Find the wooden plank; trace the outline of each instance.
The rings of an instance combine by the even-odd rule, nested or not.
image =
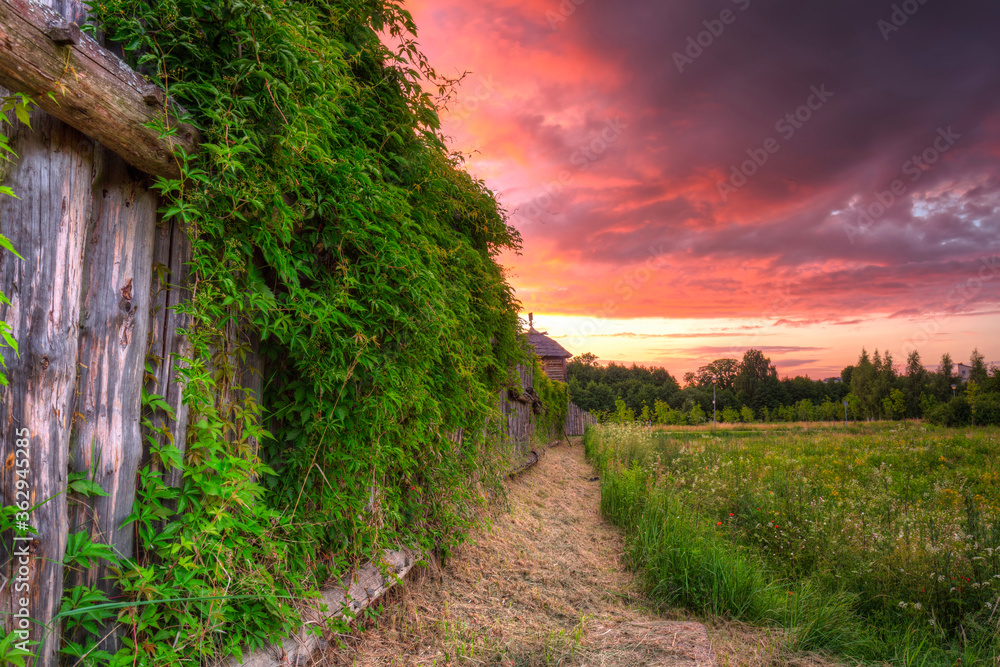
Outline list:
[[[19,608],[19,598],[28,595],[30,616],[45,623],[59,610],[63,587],[63,563],[68,531],[66,491],[69,445],[76,384],[84,239],[89,218],[93,144],[79,132],[37,111],[33,116],[33,131],[18,125],[11,145],[21,158],[4,183],[22,198],[0,197],[0,229],[24,257],[23,262],[6,251],[0,251],[0,289],[10,298],[11,306],[0,306],[0,319],[10,324],[20,347],[20,356],[3,349],[10,386],[0,391],[0,450],[4,460],[13,455],[16,428],[30,431],[29,480],[31,503],[41,505],[32,511],[30,521],[39,533],[31,546],[27,593],[15,591],[16,561],[11,558],[9,537],[0,540],[0,625],[4,634],[10,631],[10,613]],[[58,627],[51,629],[34,665],[55,665],[60,633]],[[14,469],[5,466],[2,473],[2,500],[5,505],[15,502]],[[42,627],[32,626],[31,640],[41,640]]]
[[[304,624],[296,634],[286,639],[279,645],[270,645],[244,656],[242,660],[232,656],[221,663],[221,667],[285,667],[311,664],[311,655],[315,650],[326,647],[326,642],[308,630],[320,631],[330,619],[352,618],[379,599],[389,589],[404,578],[423,557],[420,553],[408,549],[384,551],[381,562],[370,562],[342,581],[339,586],[322,591],[319,599],[308,602],[309,607],[304,613]]]
[[[178,381],[177,364],[179,359],[189,354],[190,346],[186,336],[180,335],[179,330],[190,326],[190,317],[174,312],[176,305],[190,300],[190,270],[187,264],[191,260],[192,248],[189,238],[176,220],[159,223],[154,234],[152,288],[154,306],[151,313],[150,352],[154,358],[154,381],[147,387],[147,391],[161,395],[174,412],[174,419],[170,419],[166,412],[161,410],[154,411],[150,416],[154,426],[165,426],[170,429],[174,445],[184,454],[186,441],[188,407],[182,400],[183,387]],[[168,486],[180,487],[183,470],[174,469],[166,472],[164,480]],[[162,447],[169,440],[166,436],[157,434],[156,438]]]
[[[597,418],[589,412],[582,410],[579,406],[570,402],[564,429],[565,436],[583,436],[587,424],[593,424],[597,423]]]
[[[156,194],[145,187],[148,176],[126,164],[121,158],[101,146],[95,153],[96,178],[93,183],[92,213],[85,254],[78,385],[70,450],[71,468],[86,472],[109,496],[86,499],[73,498],[70,507],[70,533],[86,531],[94,542],[108,544],[121,557],[134,558],[134,528],[121,526],[132,510],[136,491],[137,473],[143,452],[143,435],[140,430],[143,371],[148,339],[153,234],[158,203]],[[68,586],[96,586],[114,599],[121,595],[106,578],[111,573],[103,561],[86,570],[75,570],[67,575]],[[100,647],[113,653],[117,648],[117,637],[110,633]]]
[[[67,43],[61,33],[49,36],[51,26],[65,26],[67,22],[58,12],[26,0],[0,0],[0,84],[15,91],[29,94],[42,109],[105,145],[138,169],[154,175],[178,178],[181,172],[173,152],[179,147],[190,153],[195,152],[201,139],[198,130],[190,125],[177,122],[173,104],[156,102],[163,95],[116,56],[85,34],[79,34],[76,43]],[[159,118],[178,130],[175,136],[164,138],[144,125]]]

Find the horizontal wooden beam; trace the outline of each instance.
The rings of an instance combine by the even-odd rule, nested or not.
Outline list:
[[[117,57],[63,18],[59,13],[26,0],[0,0],[0,84],[13,91],[28,94],[43,110],[101,143],[138,169],[154,175],[177,178],[181,173],[173,151],[179,146],[189,153],[195,152],[202,138],[195,127],[176,121],[172,106],[161,90],[136,73]],[[159,132],[145,125],[158,118],[165,119],[169,125],[177,130],[175,135],[161,139]]]
[[[270,645],[245,655],[242,659],[231,657],[222,662],[223,667],[272,667],[303,666],[310,664],[314,650],[327,646],[322,638],[313,633],[324,629],[328,620],[334,618],[343,618],[348,610],[352,618],[376,601],[390,588],[406,576],[423,555],[415,551],[404,549],[384,551],[380,562],[370,562],[341,582],[341,586],[321,591],[322,597],[314,601],[303,601],[313,607],[303,615],[306,622],[297,634],[284,640],[280,645]]]

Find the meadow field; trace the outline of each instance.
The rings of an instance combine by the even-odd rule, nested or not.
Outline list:
[[[865,662],[913,665],[1000,664],[1000,429],[945,429],[907,421],[820,428],[786,425],[782,428],[652,429],[633,424],[596,426],[584,436],[587,454],[602,475],[602,513],[625,530],[629,561],[642,575],[652,599],[666,607],[680,606],[709,615],[786,628],[791,650],[821,651]]]

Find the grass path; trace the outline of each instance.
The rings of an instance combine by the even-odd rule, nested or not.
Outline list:
[[[578,666],[747,667],[832,667],[838,663],[810,654],[788,654],[782,633],[716,619],[707,627],[682,610],[659,613],[651,609],[636,580],[623,561],[623,543],[619,531],[600,516],[600,484],[585,457],[579,437],[547,450],[540,462],[507,483],[507,504],[496,512],[491,526],[475,532],[444,568],[431,564],[388,593],[380,617],[359,622],[356,633],[339,638],[341,646],[316,657],[315,665],[371,667],[470,665],[494,665],[504,667]]]
[[[478,532],[443,568],[431,566],[390,593],[380,617],[363,623],[354,637],[341,638],[347,646],[326,652],[316,663],[335,665],[626,665],[712,665],[704,626],[695,622],[666,621],[643,607],[644,598],[622,560],[622,542],[618,531],[599,516],[600,486],[577,438],[547,450],[540,462],[508,483],[508,507],[498,512],[491,527]]]

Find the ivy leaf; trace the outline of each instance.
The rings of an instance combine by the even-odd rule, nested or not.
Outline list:
[[[69,475],[68,487],[72,491],[87,497],[101,496],[106,497],[110,495],[102,489],[102,487],[92,480],[86,478],[86,472],[74,472]]]
[[[109,545],[93,542],[86,531],[72,533],[68,536],[66,553],[63,562],[64,567],[76,565],[92,569],[94,562],[102,560],[111,563],[117,564],[117,560]]]
[[[30,116],[26,105],[22,103],[19,103],[14,105],[15,114],[18,120],[30,129],[31,129]]]
[[[20,259],[24,259],[14,248],[8,238],[0,234],[0,247],[4,248],[16,256]],[[9,190],[9,188],[4,188],[0,185],[0,191],[5,190],[3,189]],[[10,195],[17,197],[11,190]]]

